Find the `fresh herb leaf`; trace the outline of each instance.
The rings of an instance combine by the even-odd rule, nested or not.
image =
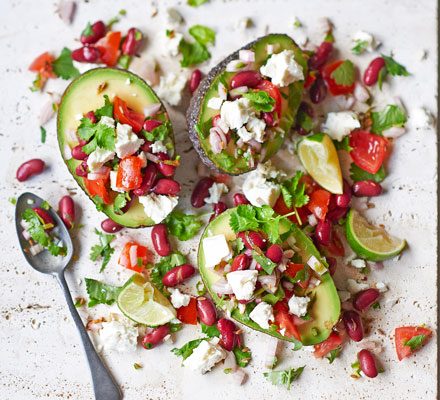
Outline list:
[[[44,143],[46,142],[47,131],[46,130],[43,126],[40,126],[41,142]]]
[[[302,373],[305,367],[304,366],[296,369],[292,368],[286,370],[278,371],[265,372],[263,375],[274,385],[282,385],[286,386],[289,391],[292,383],[292,382],[298,379]]]
[[[13,205],[16,205],[17,201],[17,199],[13,197],[11,197],[7,200]]]
[[[179,50],[183,57],[180,63],[182,67],[190,67],[201,63],[209,59],[211,55],[206,46],[198,42],[191,43],[183,39],[182,39],[179,45]]]
[[[124,54],[120,56],[118,60],[118,64],[121,68],[126,69],[128,69],[131,62],[132,58],[131,56]]]
[[[353,149],[352,148],[349,144],[349,136],[345,136],[341,141],[333,140],[336,150],[345,150],[345,151],[349,152]]]
[[[296,125],[300,127],[306,131],[306,132],[310,132],[313,128],[313,119],[304,111],[300,109],[297,114],[296,119]]]
[[[381,55],[385,62],[385,66],[387,73],[388,73],[393,76],[409,76],[410,74],[403,65],[400,64],[394,60],[391,56],[387,56],[383,54],[381,54]]]
[[[114,303],[123,287],[119,287],[106,284],[97,280],[89,278],[85,278],[86,288],[89,298],[88,307],[92,307],[98,304],[105,304],[110,305]]]
[[[87,144],[82,147],[82,151],[87,154],[91,154],[97,147],[97,142],[96,138],[93,138],[92,140],[87,143]],[[98,195],[97,197],[99,197]]]
[[[236,346],[233,348],[233,352],[238,366],[243,368],[247,366],[251,360],[252,359],[252,355],[250,349],[246,347],[240,347]]]
[[[355,81],[355,69],[353,63],[349,60],[345,60],[330,74],[331,78],[335,81],[337,85],[346,86],[351,86]]]
[[[100,243],[95,245],[91,249],[90,258],[92,261],[96,261],[102,259],[101,267],[99,272],[102,272],[105,268],[110,260],[111,256],[114,252],[114,248],[110,247],[110,243],[115,239],[115,235],[111,235],[105,234],[95,229],[95,233],[99,236]]]
[[[99,118],[103,117],[104,116],[111,118],[113,117],[113,105],[110,100],[108,96],[109,95],[104,95],[104,105],[100,108],[95,111],[95,116]]]
[[[262,254],[260,254],[254,250],[252,252],[252,256],[258,264],[260,264],[263,269],[266,273],[270,275],[274,270],[277,266],[278,265]]]
[[[216,325],[215,324],[211,326],[206,325],[203,323],[201,323],[201,327],[202,331],[206,336],[210,338],[215,337],[220,337],[220,333]]]
[[[98,123],[95,127],[95,135],[97,146],[104,149],[112,151],[116,150],[115,149],[115,129],[106,125]]]
[[[125,193],[119,193],[116,197],[114,201],[113,208],[115,213],[119,215],[123,214],[122,208],[123,209],[127,204],[127,203],[130,199],[129,193],[127,192]]]
[[[355,362],[351,364],[352,369],[353,367],[353,373],[352,371],[351,377],[357,379],[361,377],[361,370],[359,361],[355,361]]]
[[[354,47],[351,50],[353,54],[358,55],[364,53],[368,46],[368,42],[366,41],[360,40],[356,40],[355,43]]]
[[[180,356],[185,360],[187,358],[192,354],[194,349],[199,346],[199,345],[203,340],[207,340],[204,338],[200,339],[197,339],[190,341],[180,348],[175,348],[171,350],[175,355]]]
[[[164,287],[162,281],[163,276],[170,270],[175,267],[186,263],[186,257],[180,253],[175,252],[169,255],[160,259],[160,261],[153,265],[150,265],[151,270],[150,275],[150,280],[153,285],[160,290],[163,291]]]
[[[95,134],[95,129],[94,131],[95,124],[88,118],[83,117],[80,121],[80,125],[78,127],[77,131],[80,138],[87,141]]]
[[[194,237],[199,231],[203,224],[198,215],[186,214],[178,210],[174,210],[169,214],[165,220],[168,232],[172,235],[183,241],[188,240]]]
[[[404,341],[404,345],[410,347],[411,349],[411,351],[415,351],[422,347],[425,341],[426,337],[426,335],[425,334],[421,334],[413,337],[405,342]]]
[[[85,29],[82,31],[81,36],[88,37],[89,37],[94,34],[91,23],[89,22],[88,22]]]
[[[148,132],[144,130],[142,132],[145,137],[148,141],[153,142],[160,140],[162,141],[168,136],[169,130],[170,125],[168,121],[151,130],[153,131]]]
[[[209,1],[207,0],[187,0],[187,4],[190,6],[195,7],[197,7]]]
[[[174,333],[179,331],[183,328],[183,324],[181,323],[170,323],[169,325],[170,333]]]
[[[385,79],[387,75],[387,69],[385,68],[381,68],[378,75],[378,86],[380,90],[382,90],[383,82]]]
[[[371,116],[372,122],[371,132],[379,134],[388,129],[394,127],[403,127],[407,121],[407,117],[405,112],[402,108],[397,105],[389,104],[383,110],[376,112],[372,112]]]
[[[203,45],[212,44],[216,43],[215,42],[215,31],[208,27],[201,25],[193,25],[189,30],[190,35],[193,36],[196,41]]]
[[[253,108],[257,111],[269,112],[273,110],[275,105],[275,100],[267,92],[259,90],[260,91],[254,91],[248,92],[243,94],[243,97],[249,99]]]
[[[303,174],[301,171],[297,171],[291,179],[284,182],[281,187],[281,191],[283,196],[283,200],[288,208],[297,207],[301,207],[308,203],[309,199],[309,196],[305,194],[305,184],[300,182],[301,177],[302,179]]]
[[[342,349],[343,348],[339,347],[338,348],[331,350],[326,357],[328,360],[331,365],[337,357],[339,357],[340,354]]]
[[[318,142],[321,143],[324,137],[324,133],[317,133],[307,137],[305,140]]]
[[[74,78],[80,75],[78,70],[73,64],[71,56],[71,51],[67,48],[63,48],[58,58],[54,60],[52,65],[53,71],[57,76],[67,80]]]
[[[350,167],[350,176],[353,181],[358,182],[356,181],[372,180],[378,183],[382,182],[385,178],[386,176],[386,172],[384,167],[383,166],[374,174],[368,173],[370,172],[365,171],[353,163],[352,163]]]
[[[74,305],[76,308],[80,308],[81,307],[84,305],[85,305],[85,299],[81,297],[77,297],[79,298],[76,298]]]
[[[236,233],[248,230],[258,230],[259,224],[256,218],[256,208],[251,205],[240,205],[231,213],[229,223],[232,229]]]
[[[45,200],[40,204],[40,208],[41,208],[47,211],[48,210],[50,209],[50,204]]]

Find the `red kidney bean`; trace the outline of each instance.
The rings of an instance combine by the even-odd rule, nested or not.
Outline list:
[[[381,57],[377,57],[370,62],[364,73],[363,80],[365,85],[370,86],[374,85],[377,81],[379,76],[380,71],[385,67],[385,62],[383,58]]]
[[[192,95],[195,91],[196,91],[199,85],[202,78],[202,74],[200,70],[199,69],[195,69],[192,73],[190,78],[189,85],[189,89]]]
[[[195,272],[195,268],[189,264],[182,264],[184,265],[177,266],[173,268],[164,275],[162,279],[162,283],[166,286],[173,287],[181,283],[192,276]]]
[[[315,234],[314,235],[319,244],[323,245],[325,246],[329,244],[331,240],[331,230],[332,226],[330,221],[327,220],[323,221],[319,220],[315,230]]]
[[[302,101],[300,105],[300,110],[307,114],[309,117],[313,118],[314,116],[314,111],[312,106],[306,102]]]
[[[248,269],[250,265],[251,259],[247,254],[242,253],[242,254],[237,255],[234,259],[231,266],[231,271],[235,271],[244,270]]]
[[[274,112],[273,111],[271,112],[264,112],[262,113],[263,117],[263,119],[265,122],[267,126],[272,127],[276,125],[276,121],[274,116]]]
[[[309,92],[309,96],[312,103],[317,104],[318,104],[323,101],[326,97],[327,93],[327,87],[324,81],[321,77],[318,77],[315,81],[310,88]]]
[[[52,217],[49,212],[39,207],[38,207],[33,208],[33,209],[39,217],[43,220],[44,224],[50,224],[55,225],[54,219]]]
[[[83,160],[87,158],[88,156],[87,154],[83,152],[83,144],[78,144],[78,145],[72,148],[71,153],[72,157],[77,160]]]
[[[328,212],[326,216],[326,219],[332,222],[337,222],[346,215],[349,209],[350,208],[335,207],[335,208]]]
[[[351,189],[349,184],[344,179],[343,186],[343,194],[338,194],[334,195],[335,200],[335,204],[339,207],[343,208],[347,208],[348,207],[351,200]]]
[[[232,79],[230,84],[231,88],[232,89],[243,86],[247,86],[249,88],[254,88],[262,81],[262,77],[260,73],[256,71],[241,71],[236,74]]]
[[[245,232],[240,232],[237,236],[242,239],[244,243],[246,248],[252,250],[255,246],[259,248],[264,250],[267,244],[267,240],[259,233],[254,231],[249,231]]]
[[[86,113],[85,118],[91,119],[89,120],[93,123],[96,123],[97,122],[97,118],[94,112],[95,111],[90,111]]]
[[[151,146],[153,142],[147,141],[146,141],[141,145],[140,150],[142,150],[140,151],[151,152]]]
[[[122,44],[121,51],[122,49],[122,54],[128,55],[131,56],[135,55],[139,48],[141,44],[143,37],[143,33],[134,27],[129,29],[127,35]]]
[[[71,196],[67,195],[62,197],[59,201],[58,206],[58,213],[60,217],[63,221],[67,228],[67,229],[71,229],[73,227],[75,220],[75,208],[73,200]]]
[[[358,342],[362,340],[364,335],[363,330],[362,320],[357,312],[352,310],[344,311],[342,318],[346,331],[349,336],[353,341]]]
[[[237,341],[236,326],[231,320],[224,318],[220,318],[217,323],[217,327],[220,333],[220,344],[224,349],[228,351],[232,351]]]
[[[371,378],[375,378],[378,374],[378,372],[375,359],[373,355],[369,350],[363,349],[358,354],[358,360],[362,371],[367,377]]]
[[[356,294],[353,300],[353,305],[356,310],[361,311],[365,311],[370,308],[370,306],[376,302],[380,295],[380,293],[377,289],[373,288],[369,288],[361,291]]]
[[[155,184],[158,173],[158,169],[154,163],[149,163],[145,169],[143,175],[141,186],[138,188],[133,190],[133,194],[137,196],[142,196],[149,192],[149,191],[153,186]]]
[[[216,217],[222,213],[227,210],[227,206],[224,202],[220,201],[219,202],[213,205],[213,213],[211,216],[209,221],[211,221],[216,218]]]
[[[43,160],[39,159],[32,159],[27,161],[20,165],[16,172],[16,177],[18,181],[22,182],[27,180],[34,175],[36,175],[42,173],[45,167],[45,163]]]
[[[154,248],[158,254],[158,255],[163,257],[168,256],[171,252],[171,247],[168,238],[167,232],[167,228],[165,224],[156,224],[152,229],[151,233],[151,237]]]
[[[170,177],[174,175],[176,170],[176,166],[167,164],[162,162],[161,162],[157,164],[158,171],[159,170],[164,176],[169,177]],[[161,160],[165,161],[170,160],[170,157],[165,153],[162,152],[155,155]]]
[[[166,336],[170,333],[170,329],[168,323],[167,325],[163,325],[156,328],[155,328],[144,336],[141,342],[142,346],[146,349],[151,349],[162,342]]]
[[[337,262],[335,258],[333,257],[326,257],[326,258],[328,265],[328,269],[331,276],[333,276],[336,271],[337,266]]]
[[[79,165],[77,166],[75,170],[75,174],[80,177],[86,177],[88,173],[88,168],[87,163],[88,162],[84,161]]]
[[[331,54],[333,50],[333,44],[330,42],[326,42],[326,41],[321,43],[314,54],[310,58],[308,63],[310,68],[315,70],[318,69],[326,63],[330,57]]]
[[[191,203],[194,208],[199,208],[205,205],[205,198],[209,196],[209,188],[215,183],[213,179],[209,177],[205,177],[201,179],[200,179],[198,183],[196,185],[192,193],[191,198]]]
[[[250,203],[247,199],[245,195],[241,193],[237,193],[233,195],[234,206],[250,204]]]
[[[153,119],[148,119],[144,121],[143,128],[145,130],[148,132],[150,132],[155,128],[163,124],[161,123],[163,122]]]
[[[80,48],[73,50],[71,54],[71,58],[75,61],[80,62],[94,63],[98,61],[101,55],[99,49],[93,46],[85,46]]]
[[[204,323],[206,325],[211,326],[215,323],[217,319],[217,315],[215,307],[211,300],[205,297],[197,297],[197,311],[200,322]]]
[[[283,251],[282,247],[276,244],[272,244],[267,250],[266,253],[266,257],[268,258],[275,263],[277,263],[277,264],[281,262],[283,255]]]
[[[83,31],[81,35],[80,41],[84,44],[91,44],[96,42],[100,39],[105,36],[106,32],[107,29],[105,24],[103,21],[99,20],[100,21],[96,21],[92,26],[91,24],[91,29],[92,33],[90,35],[86,36]]]
[[[166,178],[163,178],[158,180],[153,190],[156,194],[175,196],[179,193],[181,188],[179,183],[175,180]]]
[[[121,225],[109,218],[107,218],[101,222],[101,228],[104,232],[109,233],[114,233],[118,232],[123,229],[123,226]]]
[[[353,195],[357,197],[365,197],[363,196],[371,197],[380,195],[382,192],[382,188],[380,184],[374,181],[370,180],[365,180],[363,181],[359,181],[354,183],[352,187]]]

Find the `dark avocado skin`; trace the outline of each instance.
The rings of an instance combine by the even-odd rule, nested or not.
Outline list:
[[[200,116],[204,98],[217,76],[225,71],[227,65],[231,61],[238,59],[240,50],[247,50],[253,48],[256,44],[272,35],[281,35],[287,37],[285,34],[272,34],[263,36],[247,44],[228,56],[213,68],[210,71],[204,79],[200,83],[196,91],[192,96],[189,107],[186,114],[189,136],[194,148],[204,164],[214,171],[231,175],[239,175],[247,171],[235,173],[219,168],[209,157],[205,152],[201,145],[198,134],[196,129],[196,125]],[[257,167],[257,163],[252,169],[249,169],[249,171]]]

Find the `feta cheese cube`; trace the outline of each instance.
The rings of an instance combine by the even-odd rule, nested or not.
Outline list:
[[[139,333],[137,328],[127,322],[116,320],[102,323],[102,329],[100,329],[99,334],[100,340],[104,349],[110,350],[114,350],[121,353],[125,353],[131,351],[135,351],[137,346],[137,338]]]
[[[272,55],[265,64],[260,68],[260,72],[265,76],[269,77],[274,85],[282,87],[287,86],[296,81],[304,80],[303,68],[296,62],[293,50],[283,50],[282,52]]]
[[[250,116],[254,114],[252,110],[250,105],[250,101],[246,98],[240,98],[233,101],[227,101],[223,102],[220,112],[221,118],[230,129],[238,129],[248,122]]]
[[[220,110],[224,100],[222,98],[218,97],[213,97],[208,100],[207,107],[214,110]]]
[[[218,235],[212,236],[204,238],[202,242],[203,250],[205,258],[205,263],[207,268],[213,268],[221,262],[221,261],[229,259],[232,255],[231,250],[224,234],[220,234]]]
[[[250,117],[246,125],[246,129],[251,133],[253,139],[260,143],[264,143],[264,136],[265,132],[266,124],[264,120],[254,117]]]
[[[215,204],[219,202],[222,195],[228,193],[229,189],[224,183],[214,183],[209,189],[209,196],[204,199],[205,203],[208,204]]]
[[[87,161],[87,165],[90,171],[91,172],[95,172],[101,168],[106,162],[111,161],[114,157],[115,153],[112,151],[97,147],[94,151],[90,153],[88,158]]]
[[[307,262],[307,263],[314,271],[320,275],[323,275],[326,271],[327,273],[327,269],[315,256],[311,256]]]
[[[115,148],[117,156],[122,159],[131,155],[138,151],[139,147],[144,143],[144,140],[139,138],[132,130],[131,126],[127,124],[123,124],[117,123],[116,134]]]
[[[359,269],[367,268],[365,267],[367,266],[365,260],[361,259],[355,259],[351,261],[351,265],[356,268]]]
[[[174,308],[178,309],[178,308],[186,306],[189,304],[191,296],[188,295],[181,292],[180,291],[179,289],[175,288],[170,288],[168,289],[171,294],[171,302]]]
[[[293,295],[289,300],[288,304],[289,310],[290,313],[295,315],[299,317],[305,316],[307,313],[307,309],[309,301],[310,303],[310,299],[308,296],[302,297],[297,296]]]
[[[211,370],[215,365],[226,357],[226,352],[217,344],[212,340],[210,341],[204,340],[193,350],[192,354],[183,361],[183,365],[195,371],[198,371],[203,374]]]
[[[273,309],[271,305],[263,301],[255,307],[249,315],[250,319],[257,323],[261,327],[264,329],[269,329],[269,321],[274,321]]]
[[[349,278],[346,282],[346,287],[347,291],[351,293],[351,294],[355,294],[361,291],[369,288],[369,286],[367,283],[361,282],[357,282],[356,280]]]
[[[331,138],[335,140],[340,141],[352,131],[357,128],[361,126],[359,121],[358,116],[355,112],[351,111],[342,111],[340,112],[331,112],[327,114],[326,120],[322,127],[323,131],[328,134]]]
[[[160,141],[153,142],[150,147],[152,153],[156,154],[157,153],[167,153],[167,149],[163,142],[159,140]]]
[[[177,57],[179,53],[179,45],[183,38],[183,34],[182,34],[178,32],[172,31],[172,33],[165,32],[165,47],[170,56]]]
[[[273,182],[266,180],[266,172],[262,167],[248,173],[246,178],[243,184],[243,192],[251,204],[255,206],[269,205],[269,206],[273,207],[277,200],[280,194],[280,186]]]
[[[117,179],[117,171],[110,171],[110,182],[111,190],[122,193],[124,192],[124,190],[120,188],[118,188],[116,183]]]
[[[364,31],[359,31],[355,33],[353,37],[353,41],[355,45],[361,42],[365,42],[365,48],[368,52],[372,52],[375,50],[378,45],[375,40],[373,36],[373,35]]]
[[[145,214],[149,217],[156,223],[162,222],[175,207],[178,203],[178,197],[176,196],[158,195],[154,193],[144,196],[139,196],[139,202],[143,205]]]
[[[243,270],[241,271],[237,271],[231,272],[226,275],[227,280],[233,291],[238,301],[239,300],[248,300],[252,299],[258,275],[258,271],[254,270]]]
[[[185,87],[187,82],[187,78],[186,73],[182,72],[178,74],[173,73],[169,73],[168,75],[160,77],[159,85],[156,89],[158,96],[164,100],[172,106],[176,106],[181,102],[182,96],[182,92]]]
[[[99,124],[107,126],[113,128],[115,127],[115,120],[113,118],[106,116],[102,116],[100,119]]]
[[[384,292],[388,291],[388,287],[384,282],[378,281],[380,282],[377,282],[375,286],[377,290],[379,290],[380,293],[386,293]]]

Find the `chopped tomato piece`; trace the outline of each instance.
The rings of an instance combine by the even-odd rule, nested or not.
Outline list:
[[[121,160],[119,166],[117,173],[116,182],[116,187],[126,190],[131,190],[139,188],[142,182],[142,175],[141,171],[143,162],[139,157],[135,156],[130,156]]]
[[[345,60],[339,60],[325,66],[322,71],[322,75],[328,86],[330,93],[335,96],[353,93],[355,85],[354,81],[351,85],[343,85],[337,84],[335,80],[331,76],[334,70],[335,71]]]
[[[307,76],[304,84],[304,88],[307,89],[316,81],[317,77],[317,76],[315,71],[311,71]]]
[[[399,327],[395,329],[395,340],[396,350],[399,361],[409,356],[418,350],[425,345],[432,335],[432,331],[431,329],[419,326],[417,327],[408,326],[406,327]],[[408,343],[411,339],[413,340]]]
[[[271,97],[275,100],[275,104],[274,111],[276,112],[278,120],[281,118],[282,106],[282,100],[280,92],[277,86],[274,85],[274,84],[267,80],[263,80],[257,85],[256,89],[264,91],[268,93],[270,97]]]
[[[287,268],[284,273],[288,276],[294,279],[298,272],[304,270],[305,266],[304,264],[292,263],[287,263]],[[304,289],[308,287],[310,279],[309,275],[305,280],[299,281],[297,282],[300,287]]]
[[[313,192],[310,196],[310,200],[307,206],[310,211],[320,220],[325,220],[331,196],[331,193],[323,189],[318,189]]]
[[[55,59],[53,55],[48,52],[45,52],[37,57],[31,64],[28,69],[33,72],[39,72],[42,77],[47,78],[53,78],[57,76],[53,73],[52,64]]]
[[[101,198],[104,204],[112,204],[112,198],[106,186],[107,182],[108,182],[108,178],[104,179],[90,180],[86,178],[83,178],[86,189],[90,196],[91,197],[97,196]]]
[[[191,297],[189,304],[186,306],[181,307],[177,309],[177,318],[182,322],[188,324],[196,325],[197,323],[197,303],[195,298]]]
[[[114,99],[114,109],[113,114],[115,119],[122,124],[126,124],[130,125],[135,133],[141,132],[145,118],[143,114],[136,112],[132,110],[128,107],[126,102],[116,96]]]
[[[309,195],[314,191],[319,188],[319,186],[313,178],[309,175],[304,174],[300,179],[299,183],[303,183],[305,186],[305,192],[308,196]]]
[[[290,315],[287,304],[284,302],[277,302],[273,307],[274,312],[275,324],[279,327],[278,332],[284,331],[284,336],[289,337],[293,337],[301,342],[301,338],[297,328],[294,322],[294,317],[291,313]]]
[[[288,219],[298,225],[303,225],[307,221],[307,217],[310,213],[306,205],[297,209],[297,214],[294,214],[288,217]],[[285,215],[294,211],[294,209],[287,207],[284,201],[283,196],[280,196],[275,204],[273,208],[277,213],[281,215]],[[298,215],[300,220],[298,220]]]
[[[350,154],[355,164],[362,169],[372,174],[378,172],[384,161],[387,155],[388,147],[388,142],[384,137],[364,131],[357,130],[351,133],[350,136],[349,143],[352,148]]]
[[[320,358],[321,358],[327,355],[331,351],[336,349],[341,346],[343,342],[342,338],[339,333],[335,332],[332,332],[328,338],[324,341],[318,344],[314,345],[314,353],[315,357]]]
[[[148,262],[148,251],[147,247],[143,246],[136,242],[127,242],[124,247],[121,253],[118,261],[119,265],[136,272],[141,273],[144,269]]]
[[[107,35],[96,43],[96,46],[99,50],[101,54],[101,61],[108,66],[112,67],[116,65],[119,57],[120,53],[119,49],[122,36],[121,37],[121,32],[114,32],[112,31],[107,33]]]

